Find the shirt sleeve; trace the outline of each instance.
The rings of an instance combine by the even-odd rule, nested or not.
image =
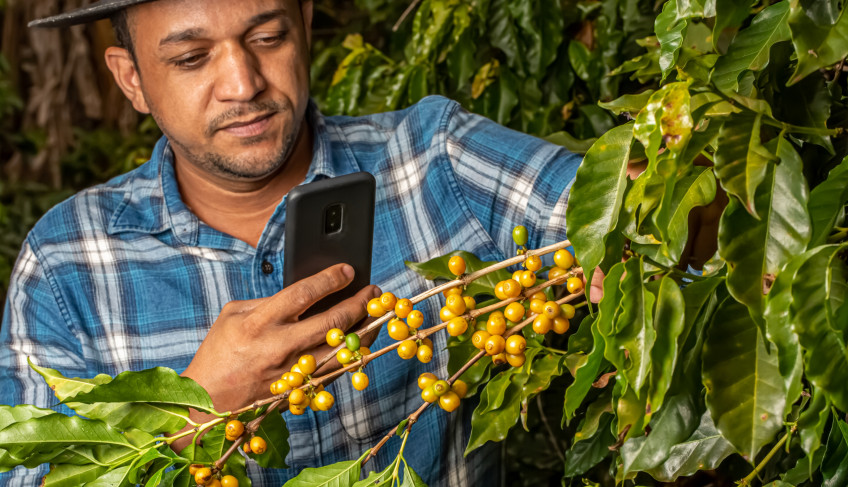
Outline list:
[[[79,342],[63,315],[61,303],[56,297],[49,281],[47,273],[29,243],[25,243],[12,274],[0,330],[0,404],[11,405],[30,404],[43,408],[51,408],[67,414],[71,411],[60,405],[44,381],[28,364],[28,358],[39,365],[56,369],[71,377],[85,376],[86,369]],[[39,485],[43,476],[48,472],[45,466],[30,470],[19,467],[7,473],[0,474],[0,486],[26,486]]]
[[[535,137],[506,128],[484,117],[468,112],[455,104],[449,116],[447,130],[447,152],[460,187],[471,209],[505,256],[514,255],[515,245],[512,239],[512,229],[517,225],[524,225],[528,231],[528,248],[537,248],[566,239],[565,212],[569,192],[582,158],[564,148]]]

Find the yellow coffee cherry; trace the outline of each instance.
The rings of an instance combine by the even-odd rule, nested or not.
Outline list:
[[[431,385],[423,389],[421,393],[421,399],[428,403],[432,403],[439,399],[436,394],[432,385]]]
[[[525,314],[525,309],[522,304],[517,302],[510,303],[505,309],[504,314],[505,318],[510,321],[516,323],[520,322],[523,318]]]
[[[533,255],[529,255],[525,260],[524,265],[527,270],[534,272],[538,271],[542,267],[542,263],[540,257]]]
[[[557,334],[564,334],[569,330],[570,324],[569,320],[561,316],[559,316],[553,319],[552,326],[552,330]]]
[[[368,387],[369,383],[369,379],[365,373],[361,372],[358,372],[353,375],[352,380],[352,385],[356,390],[361,391]]]
[[[423,390],[430,386],[438,380],[436,376],[431,373],[425,372],[420,375],[417,381],[418,387]]]
[[[310,375],[314,373],[317,367],[317,363],[315,358],[311,355],[304,355],[299,358],[297,366],[298,365],[301,373],[305,375]]]
[[[518,354],[523,353],[526,348],[526,340],[523,336],[519,335],[512,335],[506,339],[505,346],[505,353],[514,355]]]
[[[454,315],[459,316],[466,312],[466,306],[465,301],[461,295],[455,294],[447,297],[445,307],[449,309]]]
[[[449,391],[439,397],[439,404],[441,408],[447,412],[452,412],[457,409],[460,403],[460,398],[455,392]]]
[[[387,330],[390,337],[398,341],[405,340],[410,336],[409,332],[409,328],[407,324],[403,321],[394,317],[387,325]]]
[[[432,387],[434,391],[437,396],[441,396],[446,393],[450,390],[450,385],[447,381],[443,380],[438,380],[430,386]]]
[[[250,441],[250,448],[253,453],[259,455],[264,453],[267,449],[267,443],[263,438],[258,436],[254,436]]]
[[[514,298],[520,295],[522,289],[520,283],[512,279],[508,279],[502,282],[502,294],[507,297],[503,299]]]
[[[344,341],[345,335],[344,331],[338,328],[333,328],[328,331],[326,335],[326,341],[329,346],[334,347],[341,345]]]
[[[198,469],[194,476],[195,482],[199,485],[207,485],[211,481],[212,477],[212,473],[211,468],[207,467],[203,467]]]
[[[449,259],[448,266],[450,271],[456,276],[460,276],[465,273],[466,269],[466,264],[464,260],[461,256],[454,256]]]
[[[226,475],[221,478],[221,487],[239,487],[239,482],[237,478],[231,475]]]
[[[225,429],[225,436],[232,438],[237,438],[243,434],[244,430],[244,426],[242,422],[238,420],[231,420],[226,424]]]
[[[278,395],[283,393],[291,389],[291,387],[286,380],[281,379],[276,381],[271,384],[271,393],[274,395]]]
[[[523,271],[519,269],[519,270],[514,271],[511,276],[512,279],[518,282],[520,282],[520,278],[521,274]]]
[[[487,354],[491,356],[499,354],[504,350],[505,345],[505,341],[503,337],[498,335],[492,335],[486,342],[485,346],[485,350]]]
[[[450,309],[446,306],[445,306],[440,309],[440,318],[442,322],[447,322],[456,317],[456,316],[457,315],[450,311]]]
[[[398,299],[394,310],[397,317],[401,319],[405,319],[412,312],[413,308],[413,303],[408,298]]]
[[[570,304],[566,303],[561,305],[560,304],[561,314],[564,318],[569,320],[573,318],[576,312],[575,307]]]
[[[567,279],[566,286],[569,292],[573,294],[580,292],[583,288],[583,282],[581,278],[577,277],[572,277]]]
[[[468,391],[468,386],[465,382],[458,378],[451,386],[451,391],[455,393],[461,399],[465,397]]]
[[[525,362],[526,358],[524,352],[516,355],[506,353],[506,358],[507,362],[513,367],[521,367]]]
[[[304,382],[304,377],[302,373],[296,372],[289,372],[286,380],[292,388],[300,387]]]
[[[491,335],[488,331],[478,330],[472,336],[471,340],[474,347],[480,350],[485,350],[485,345]]]
[[[506,364],[507,363],[506,352],[502,352],[493,356],[492,357],[493,365],[497,366],[498,365]]]
[[[462,316],[458,316],[448,321],[447,331],[451,336],[456,337],[462,335],[468,328],[468,324],[466,320]]]
[[[548,280],[553,280],[557,278],[567,274],[567,271],[561,268],[557,267],[554,267],[549,270],[548,275]]]
[[[305,412],[307,407],[310,407],[306,404],[300,405],[293,404],[289,404],[289,411],[294,415],[303,415]]]
[[[201,464],[191,464],[189,467],[189,473],[192,477],[193,476],[204,466]]]
[[[319,391],[316,395],[312,402],[319,410],[323,411],[327,411],[333,407],[334,403],[334,398],[332,394],[327,391]]]
[[[354,358],[353,352],[346,348],[341,348],[336,354],[337,359],[340,364],[345,365],[351,362]]]
[[[384,310],[393,310],[397,302],[397,299],[393,293],[389,292],[385,292],[379,298],[381,306]]]
[[[423,313],[418,310],[412,310],[408,315],[406,319],[408,326],[412,328],[417,329],[423,324],[424,318]]]
[[[494,291],[496,298],[500,300],[504,300],[508,299],[504,292],[504,284],[503,286],[504,281],[501,281],[495,285]]]
[[[461,295],[463,291],[461,286],[455,286],[457,287],[452,287],[443,291],[442,293],[445,298],[449,297],[451,295],[458,294],[456,295]]]
[[[420,362],[424,363],[428,363],[432,360],[433,352],[431,345],[422,344],[418,349],[417,353],[417,357]]]
[[[501,311],[493,311],[489,316],[486,325],[486,331],[491,335],[502,335],[505,333],[507,326],[506,319]]]
[[[554,255],[554,261],[556,266],[566,270],[571,268],[574,264],[574,258],[572,254],[566,249],[561,249],[556,251]]]
[[[301,372],[301,370],[298,363],[296,363],[291,367],[290,371],[293,372],[302,373],[300,374],[305,375],[305,373]]]
[[[206,487],[222,487],[221,481],[213,477],[206,485]]]
[[[537,292],[530,296],[529,299],[532,300],[541,300],[542,302],[546,302],[547,298],[544,292],[545,291],[537,291]]]
[[[367,307],[366,309],[368,314],[373,317],[380,317],[384,315],[387,311],[382,306],[380,298],[373,298],[367,303]]]
[[[417,343],[413,340],[403,340],[397,349],[397,352],[401,359],[407,360],[412,358],[416,356],[418,349]]]
[[[361,356],[366,356],[371,354],[371,350],[367,347],[363,346],[361,346],[358,351]]]
[[[518,281],[521,286],[525,288],[529,288],[536,284],[537,278],[536,274],[531,271],[527,270],[525,271],[521,271]]]
[[[302,389],[295,389],[291,391],[288,400],[290,405],[301,405],[305,406],[306,404],[307,397]]]
[[[551,331],[552,327],[552,323],[550,319],[543,314],[535,317],[532,326],[534,332],[543,335]]]
[[[466,311],[474,310],[476,307],[476,302],[473,297],[469,296],[463,296],[463,299],[465,303],[466,307]]]
[[[554,318],[560,315],[561,310],[558,304],[554,301],[549,301],[544,304],[543,314],[552,320]]]
[[[530,304],[529,305],[530,311],[536,314],[542,314],[544,311],[546,301],[541,299],[534,299],[536,298],[530,300]]]

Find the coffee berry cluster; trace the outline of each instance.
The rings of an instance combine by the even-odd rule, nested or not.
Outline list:
[[[324,389],[323,385],[314,386],[311,381],[312,375],[317,369],[316,359],[311,355],[306,354],[300,357],[298,361],[294,364],[289,372],[283,374],[281,379],[272,383],[270,389],[272,394],[277,395],[290,391],[288,396],[289,410],[293,415],[301,415],[305,413],[307,407],[315,411],[327,411],[334,405],[334,396]]]

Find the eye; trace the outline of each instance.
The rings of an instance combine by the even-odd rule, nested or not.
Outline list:
[[[252,41],[256,44],[262,46],[267,46],[274,47],[282,43],[286,36],[288,32],[278,32],[276,33],[260,34],[254,37]]]
[[[175,67],[183,69],[191,69],[196,68],[203,64],[206,57],[205,53],[190,53],[190,54],[179,58],[173,59],[171,62]]]

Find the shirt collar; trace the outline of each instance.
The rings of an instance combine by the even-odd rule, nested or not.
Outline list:
[[[169,140],[163,136],[155,146],[150,161],[132,172],[126,182],[125,197],[113,214],[108,229],[108,233],[137,232],[153,234],[171,230],[182,243],[193,246],[198,246],[199,220],[184,203],[179,193],[174,166],[174,157]],[[310,100],[306,113],[313,131],[313,158],[303,184],[360,171],[352,150],[335,118],[325,118],[314,102]]]

